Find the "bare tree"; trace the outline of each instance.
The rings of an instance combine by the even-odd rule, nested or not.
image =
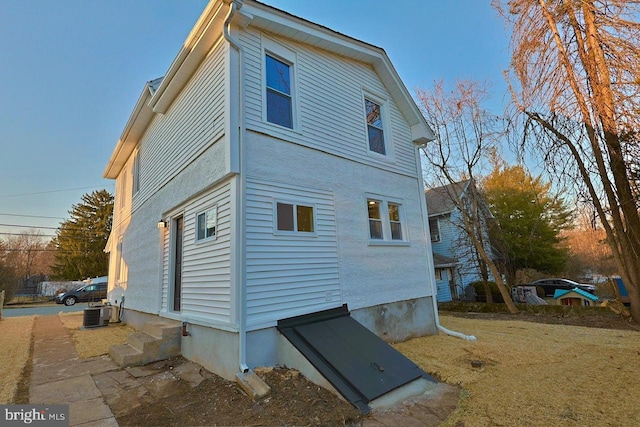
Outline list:
[[[634,183],[637,177],[637,162],[640,122],[640,45],[639,2],[630,0],[513,0],[507,1],[493,0],[494,5],[512,26],[512,67],[508,79],[517,79],[511,85],[514,104],[525,119],[526,132],[524,142],[540,150],[548,167],[557,178],[571,182],[587,195],[595,208],[620,272],[628,288],[633,319],[640,323],[640,222],[638,195]]]
[[[10,301],[15,293],[19,285],[16,275],[15,270],[12,265],[11,257],[12,253],[7,246],[6,242],[0,240],[0,291],[5,291],[4,302]]]
[[[418,90],[417,94],[425,118],[436,134],[436,140],[429,144],[422,150],[426,161],[425,175],[435,180],[435,185],[449,188],[448,197],[460,213],[460,224],[455,224],[460,228],[480,259],[489,269],[511,314],[518,312],[502,279],[500,272],[492,258],[487,239],[486,226],[491,217],[482,202],[483,198],[474,184],[474,177],[479,174],[497,148],[497,143],[503,134],[499,118],[490,114],[482,108],[482,104],[488,97],[487,85],[471,81],[457,81],[455,87],[451,90],[446,89],[443,82],[436,83],[432,91]],[[470,180],[470,184],[466,192],[455,191],[457,182],[464,179]]]
[[[8,302],[21,284],[26,284],[30,277],[36,275],[40,275],[49,276],[53,260],[52,253],[47,248],[47,243],[45,239],[39,231],[31,230],[26,230],[16,235],[10,237],[1,243],[0,253],[2,272],[0,276],[1,285],[4,286],[7,292],[6,299]]]

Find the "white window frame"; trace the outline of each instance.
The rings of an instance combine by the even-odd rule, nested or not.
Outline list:
[[[262,42],[261,60],[262,68],[262,82],[261,86],[262,100],[262,122],[275,128],[290,131],[295,131],[299,129],[298,122],[299,113],[298,110],[298,96],[297,65],[298,65],[296,52],[262,35]],[[291,128],[274,123],[267,120],[267,98],[266,93],[267,89],[266,60],[267,54],[276,59],[289,65],[291,90],[292,127]]]
[[[391,127],[389,105],[389,100],[382,96],[363,88],[362,91],[362,107],[364,123],[364,129],[367,153],[371,156],[375,158],[388,160],[393,159],[393,142]],[[366,110],[366,102],[367,100],[379,105],[382,124],[382,128],[385,150],[385,154],[379,153],[370,149],[367,115]]]
[[[207,207],[207,208],[200,211],[196,213],[195,218],[195,239],[196,243],[201,243],[207,241],[211,241],[216,240],[219,230],[219,218],[218,205],[217,203]],[[213,208],[215,211],[215,216],[216,214],[215,223],[215,230],[213,235],[209,236],[205,236],[201,238],[198,236],[199,226],[199,218],[204,214],[204,220],[206,225],[208,219],[207,217]],[[205,235],[206,233],[206,227],[205,229]]]
[[[303,237],[313,237],[317,236],[317,207],[315,203],[309,203],[302,201],[295,201],[283,199],[275,199],[273,203],[274,222],[273,224],[274,234],[277,235],[298,236]],[[294,230],[278,230],[278,203],[283,204],[292,205],[293,209],[293,226]],[[297,214],[297,206],[312,207],[313,219],[313,231],[298,231]]]
[[[116,286],[120,286],[125,281],[123,279],[125,275],[124,266],[125,266],[123,258],[123,235],[118,236],[118,241],[116,249],[116,255],[115,278],[115,282]]]
[[[365,208],[366,228],[369,241],[369,245],[387,245],[408,246],[410,242],[405,212],[405,204],[403,200],[399,199],[391,198],[374,194],[366,194],[364,206]],[[369,201],[375,201],[380,203],[382,228],[382,239],[375,239],[371,237],[369,221],[370,222],[368,208]],[[402,239],[392,239],[391,224],[389,216],[389,203],[398,205],[399,222],[401,226]]]
[[[442,238],[441,236],[440,223],[439,218],[435,217],[431,217],[433,218],[429,218],[429,222],[430,239],[432,243],[436,243],[441,242]],[[434,234],[431,229],[430,224],[431,220],[434,220],[436,224],[437,228],[437,239],[434,240],[433,235],[434,237]]]
[[[138,148],[134,154],[132,169],[132,195],[135,196],[139,192],[140,188],[140,151]]]
[[[117,193],[116,195],[118,200],[119,208],[122,213],[126,204],[127,196],[127,175],[128,173],[125,167],[121,173],[119,180]]]

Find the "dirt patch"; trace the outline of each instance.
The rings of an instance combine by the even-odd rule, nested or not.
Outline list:
[[[165,373],[148,375],[142,382],[151,396],[142,396],[148,400],[139,406],[134,407],[128,406],[125,413],[117,409],[118,405],[115,401],[110,404],[116,407],[114,413],[120,426],[149,425],[159,426],[180,425],[204,426],[229,425],[358,425],[363,417],[355,408],[326,390],[310,382],[296,371],[282,368],[268,368],[255,370],[271,388],[271,393],[262,400],[254,401],[245,394],[236,383],[228,381],[204,371],[204,378],[197,386],[185,381],[166,380],[186,362],[181,357],[153,364],[152,368]]]
[[[526,312],[522,311],[517,314],[497,313],[461,312],[440,310],[440,315],[468,318],[469,319],[520,321],[571,326],[580,326],[592,328],[629,330],[639,330],[640,328],[636,325],[626,321],[614,313],[606,311],[602,314],[590,315],[569,315],[565,313],[544,313]]]

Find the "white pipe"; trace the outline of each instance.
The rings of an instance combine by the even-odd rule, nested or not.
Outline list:
[[[423,220],[424,235],[423,237],[425,241],[427,249],[427,263],[428,271],[435,272],[435,269],[433,261],[431,239],[429,234],[428,217],[425,194],[423,187],[424,186],[418,185],[418,191]],[[459,332],[449,330],[440,324],[437,303],[437,287],[435,281],[435,276],[432,276],[431,282],[432,290],[432,299],[434,316],[437,329],[448,335],[470,341],[477,341],[476,337],[472,335],[466,335]],[[418,171],[418,175],[419,183],[423,183],[423,180],[419,146],[416,149],[416,160]]]
[[[244,160],[243,151],[244,116],[243,111],[243,50],[238,41],[233,38],[230,33],[230,29],[231,21],[236,12],[243,4],[235,0],[232,0],[223,27],[223,33],[224,37],[232,47],[238,51],[238,129],[238,154],[239,158],[238,169],[239,188],[236,188],[236,205],[238,225],[237,229],[240,234],[235,250],[237,269],[236,275],[238,319],[239,347],[239,365],[241,372],[248,372],[249,368],[246,362],[246,293],[244,283],[243,269],[244,227],[244,214],[243,209],[244,203],[245,173],[243,165]],[[230,127],[235,125],[231,122]]]

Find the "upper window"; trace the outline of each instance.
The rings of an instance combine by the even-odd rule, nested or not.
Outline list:
[[[266,82],[266,117],[268,122],[289,128],[293,128],[293,103],[291,87],[291,65],[267,53],[265,56]]]
[[[215,205],[204,212],[197,215],[197,219],[196,224],[197,227],[196,238],[198,241],[207,239],[211,238],[215,238],[217,231],[217,205]]]
[[[120,186],[118,190],[118,194],[117,195],[119,203],[119,207],[121,211],[124,209],[125,205],[127,190],[127,173],[123,171],[123,172],[120,177]]]
[[[140,152],[139,150],[135,153],[132,170],[133,180],[133,193],[134,195],[139,191],[140,187]]]
[[[378,154],[387,155],[386,150],[383,125],[382,109],[381,105],[369,99],[365,99],[365,106],[368,135],[369,150]]]
[[[290,232],[311,233],[315,233],[314,210],[313,206],[282,202],[276,202],[276,228],[278,232]]]
[[[386,200],[378,200],[369,198],[367,201],[370,239],[378,241],[406,241],[402,216],[402,204]]]
[[[433,242],[440,242],[441,238],[440,237],[439,222],[437,218],[429,218],[429,226],[431,238],[432,243]]]

